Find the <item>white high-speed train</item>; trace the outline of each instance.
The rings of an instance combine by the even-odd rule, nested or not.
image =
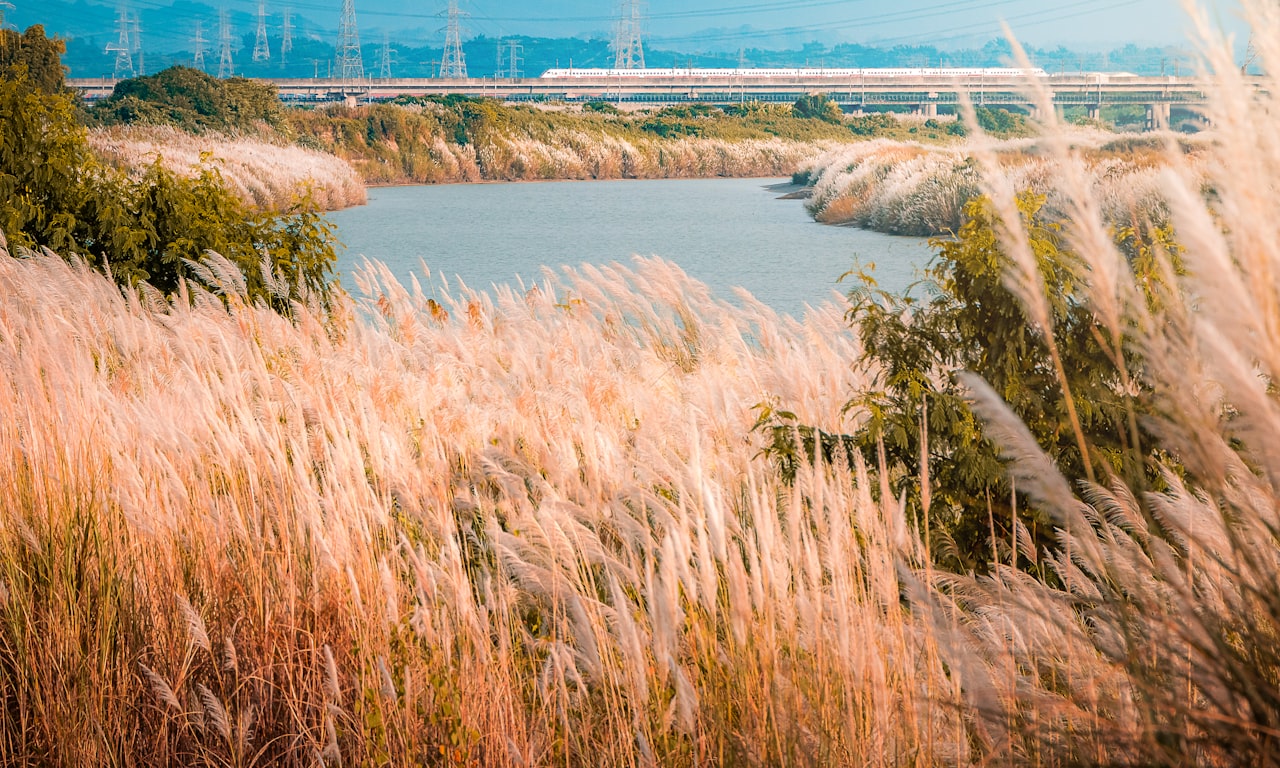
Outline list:
[[[1000,78],[1023,77],[1045,77],[1049,74],[1040,68],[796,68],[711,68],[593,69],[555,68],[544,71],[540,77],[546,79],[686,79],[719,78],[752,79],[813,78],[853,78],[862,77],[875,78],[948,79],[982,77]]]

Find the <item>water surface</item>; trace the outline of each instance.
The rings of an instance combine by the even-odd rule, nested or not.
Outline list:
[[[923,240],[817,224],[807,214],[801,201],[778,199],[777,179],[713,179],[477,184],[371,188],[368,205],[329,214],[344,245],[337,268],[349,290],[355,287],[349,276],[365,256],[384,262],[403,283],[424,261],[435,275],[461,279],[471,288],[486,289],[495,284],[514,284],[519,276],[526,286],[543,279],[542,267],[629,262],[633,255],[658,256],[676,263],[692,277],[705,283],[716,297],[734,301],[733,288],[740,286],[776,310],[800,316],[806,304],[817,305],[849,290],[836,280],[856,264],[876,263],[876,278],[885,289],[902,290],[932,254]]]

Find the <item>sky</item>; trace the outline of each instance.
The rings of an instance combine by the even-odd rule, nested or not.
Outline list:
[[[693,52],[698,51],[796,47],[812,40],[828,44],[851,42],[876,45],[929,44],[942,48],[974,47],[1001,36],[1001,20],[1007,21],[1020,41],[1036,46],[1101,47],[1132,42],[1141,45],[1185,42],[1191,27],[1177,0],[858,0],[646,0],[644,29],[647,45]],[[619,0],[460,0],[467,35],[590,36],[610,36]],[[398,37],[413,36],[428,44],[443,36],[441,14],[448,0],[355,0],[359,27],[366,35],[388,31]],[[42,21],[51,31],[74,35],[89,34],[74,27],[102,14],[85,12],[86,7],[103,12],[120,0],[12,0],[16,8],[7,12],[9,21],[20,27]],[[244,19],[256,11],[257,0],[126,0],[133,11],[141,11],[145,18],[164,17],[166,28],[184,30],[208,10],[193,5],[223,6]],[[342,0],[266,0],[269,17],[276,26],[286,4],[321,29],[336,29]],[[1240,18],[1239,0],[1202,0],[1219,23],[1243,40],[1248,33]]]

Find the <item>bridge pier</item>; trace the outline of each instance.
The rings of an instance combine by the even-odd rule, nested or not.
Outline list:
[[[1101,120],[1101,104],[1090,104],[1086,106],[1088,120],[1096,122]]]
[[[1148,130],[1168,129],[1170,123],[1171,105],[1165,101],[1161,103],[1155,103],[1147,105],[1147,111],[1146,126]]]
[[[938,115],[938,103],[931,101],[920,104],[917,113],[926,118],[936,118]]]

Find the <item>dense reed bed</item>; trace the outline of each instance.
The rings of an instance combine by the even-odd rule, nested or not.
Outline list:
[[[213,164],[233,192],[258,210],[286,211],[304,189],[309,193],[315,205],[322,210],[333,210],[363,204],[367,198],[363,180],[347,163],[331,155],[284,142],[272,142],[246,136],[236,137],[213,133],[195,134],[167,126],[115,126],[90,130],[87,136],[94,151],[106,161],[124,169],[139,170],[159,159],[171,171],[194,175],[203,164]]]
[[[966,203],[982,191],[982,170],[975,161],[972,143],[943,146],[887,140],[877,140],[839,148],[803,162],[798,173],[814,187],[808,208],[818,221],[831,224],[848,224],[891,234],[933,236],[960,229]],[[1109,221],[1122,226],[1145,220],[1164,218],[1168,205],[1162,191],[1161,172],[1168,164],[1168,148],[1175,145],[1183,155],[1182,165],[1197,167],[1210,146],[1205,139],[1156,133],[1125,137],[1090,129],[1060,127],[1061,135],[1077,148],[1092,177],[1093,192]],[[999,159],[1000,172],[1017,188],[1049,196],[1049,209],[1061,213],[1067,203],[1059,183],[1057,161],[1045,153],[1045,139],[1026,138],[1006,140],[987,150]]]
[[[1151,392],[1150,485],[1061,476],[992,389],[969,377],[974,407],[1007,453],[1022,503],[1053,520],[1057,543],[1037,550],[1017,526],[986,574],[946,574],[929,565],[930,477],[912,505],[885,493],[875,468],[814,460],[784,484],[752,429],[755,403],[785,404],[802,423],[839,433],[864,416],[841,406],[869,380],[839,305],[824,306],[795,321],[744,298],[740,308],[715,301],[668,262],[569,270],[527,290],[401,287],[377,265],[364,272],[361,300],[338,300],[328,316],[298,296],[292,320],[242,300],[241,277],[215,256],[173,302],[143,288],[122,292],[103,276],[50,255],[0,256],[0,609],[0,763],[21,764],[762,765],[1266,765],[1280,754],[1280,513],[1280,409],[1274,386],[1280,362],[1277,84],[1257,94],[1220,41],[1210,41],[1216,140],[1194,164],[1173,144],[1158,179],[1182,252],[1152,252],[1161,285],[1143,292],[1112,240],[1087,151],[1051,124],[1041,147],[1056,176],[1070,239],[1117,385]],[[999,145],[976,139],[971,150],[1002,226],[1008,284],[1042,334],[1051,318]],[[1280,72],[1280,11],[1246,0],[1264,66]]]
[[[928,628],[898,605],[897,560],[921,557],[903,519],[872,501],[861,469],[821,467],[785,488],[750,437],[754,404],[771,397],[791,403],[809,420],[838,428],[843,394],[860,383],[847,365],[858,349],[834,305],[792,321],[750,301],[743,310],[715,302],[668,263],[572,272],[527,291],[428,297],[401,289],[380,269],[367,276],[371,319],[325,320],[299,307],[297,323],[235,300],[235,276],[214,264],[232,308],[200,289],[169,305],[140,292],[123,296],[103,277],[53,257],[0,258],[2,360],[0,591],[0,762],[299,763],[490,764],[927,763],[964,752],[966,734]]]
[[[630,115],[546,110],[488,102],[465,102],[449,105],[429,101],[419,104],[388,104],[289,112],[290,125],[308,145],[321,148],[349,161],[369,183],[424,183],[574,179],[745,177],[789,175],[805,159],[856,138],[843,126],[792,117],[787,109],[771,110],[754,117],[735,117],[722,114],[674,116],[663,113]]]

